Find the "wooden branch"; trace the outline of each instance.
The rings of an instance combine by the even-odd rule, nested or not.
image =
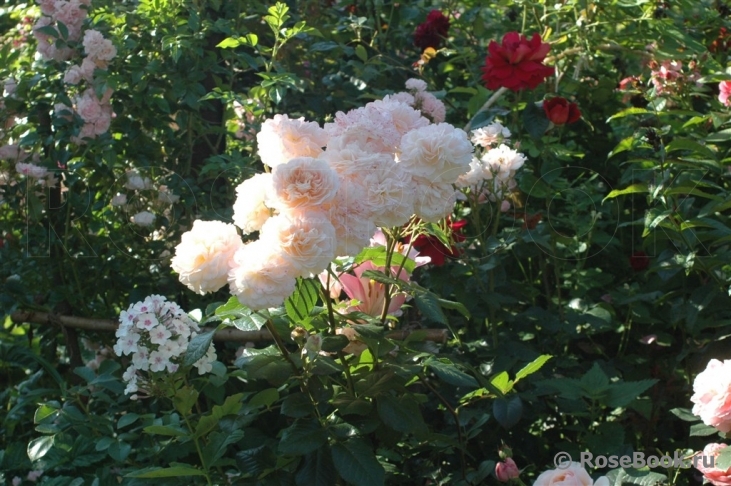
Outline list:
[[[112,320],[94,319],[71,316],[61,316],[43,312],[29,311],[16,311],[11,316],[11,320],[16,323],[21,323],[25,322],[46,325],[60,325],[70,328],[102,332],[115,332],[119,324]],[[213,341],[226,342],[253,342],[274,341],[268,330],[264,329],[257,331],[243,331],[231,328],[227,328],[216,331]],[[412,332],[424,332],[424,340],[445,344],[448,337],[447,329],[415,329],[413,330],[398,330],[389,332],[385,335],[392,340],[405,340]]]

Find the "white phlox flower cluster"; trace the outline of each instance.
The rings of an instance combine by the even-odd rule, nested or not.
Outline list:
[[[155,379],[155,373],[175,373],[179,368],[191,339],[199,333],[201,328],[175,302],[167,301],[165,297],[158,295],[150,295],[143,301],[130,305],[128,309],[120,313],[119,326],[116,332],[117,341],[113,348],[117,356],[131,355],[132,362],[123,375],[123,379],[127,384],[125,394],[132,394],[148,390],[149,382]],[[215,347],[211,344],[206,354],[193,365],[200,375],[210,372],[216,359]],[[132,395],[133,400],[140,397]]]

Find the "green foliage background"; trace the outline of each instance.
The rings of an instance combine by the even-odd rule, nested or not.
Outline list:
[[[0,134],[41,155],[42,164],[63,176],[64,193],[39,192],[25,182],[2,185],[0,329],[0,474],[6,482],[42,468],[41,484],[133,484],[190,482],[221,484],[484,484],[498,482],[492,475],[500,446],[509,445],[527,483],[552,465],[556,452],[610,454],[693,452],[718,437],[688,412],[693,378],[711,358],[730,359],[731,277],[728,109],[717,101],[717,82],[729,79],[727,40],[719,39],[731,8],[722,1],[587,0],[478,2],[300,1],[275,6],[253,1],[94,0],[89,21],[115,43],[119,53],[96,88],[113,87],[114,118],[110,132],[82,147],[69,142],[78,126],[49,123],[54,103],[70,103],[59,64],[35,60],[32,35],[23,41],[19,23],[40,13],[34,4],[11,0],[0,8],[0,78],[14,77],[19,86],[0,117],[19,114]],[[83,364],[94,355],[78,345],[78,336],[55,327],[12,321],[13,312],[34,310],[81,317],[115,319],[122,309],[152,293],[161,294],[215,322],[248,330],[263,327],[223,292],[200,298],[179,284],[169,265],[170,254],[195,219],[230,221],[235,186],[262,169],[253,138],[238,138],[234,100],[246,108],[249,135],[276,112],[325,123],[336,114],[397,91],[412,77],[422,77],[447,106],[447,122],[478,127],[498,116],[509,127],[529,161],[521,171],[513,210],[500,214],[489,206],[457,205],[454,217],[469,220],[460,258],[415,272],[422,292],[397,325],[449,330],[449,341],[439,348],[419,335],[395,342],[377,325],[363,329],[369,351],[357,358],[300,359],[300,345],[289,337],[296,325],[314,333],[325,328],[325,302],[305,299],[268,316],[291,354],[263,344],[236,361],[234,344],[218,344],[220,361],[212,376],[193,379],[172,396],[133,402],[122,394],[121,365],[111,358],[94,371]],[[531,92],[506,94],[482,111],[491,94],[479,81],[487,45],[510,31],[539,32],[552,46],[549,58],[559,74]],[[133,168],[181,197],[149,230],[130,224],[128,213],[109,205]],[[414,29],[433,7],[453,14],[448,41],[429,62],[415,68],[422,54],[412,43]],[[696,65],[699,78],[666,95],[651,88],[649,64],[667,59]],[[555,93],[579,103],[582,121],[547,131],[545,116],[532,104]],[[694,469],[610,474],[613,482],[695,484]],[[627,76],[642,77],[630,97],[616,87]],[[634,269],[629,258],[639,250],[649,256],[647,269]],[[110,334],[81,332],[92,342],[112,344]],[[535,227],[525,221],[541,214]]]

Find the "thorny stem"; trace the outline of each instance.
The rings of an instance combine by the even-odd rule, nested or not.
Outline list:
[[[420,374],[419,379],[426,387],[430,389],[450,413],[453,416],[457,430],[458,437],[458,441],[460,445],[460,453],[462,477],[466,478],[466,470],[465,472],[466,462],[464,452],[465,447],[464,438],[461,429],[458,412],[428,381],[426,377]]]
[[[279,334],[270,318],[266,318],[266,326],[273,338],[277,346],[284,358],[288,361],[295,373],[298,373],[299,371],[296,365],[292,360],[289,353],[283,343]]]

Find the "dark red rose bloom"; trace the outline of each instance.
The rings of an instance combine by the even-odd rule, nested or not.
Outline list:
[[[634,271],[641,271],[649,267],[650,261],[649,256],[643,251],[635,251],[630,257],[630,264]]]
[[[461,252],[456,246],[447,247],[435,236],[421,234],[413,242],[412,247],[419,251],[419,256],[427,256],[431,258],[431,263],[436,266],[440,266],[444,265],[447,256],[452,258],[460,256]],[[467,220],[459,220],[447,224],[452,231],[452,239],[456,242],[461,242],[465,240],[465,236],[462,233],[462,228],[467,225]]]
[[[435,49],[439,48],[444,38],[447,36],[450,24],[449,20],[440,10],[432,10],[428,15],[425,21],[418,25],[414,33],[414,44],[422,50],[431,47]]]
[[[569,102],[567,99],[560,97],[555,97],[544,101],[543,106],[544,111],[548,119],[555,125],[561,125],[573,123],[577,121],[581,118],[581,113],[576,103]]]
[[[514,91],[525,89],[534,89],[547,77],[554,73],[554,68],[546,66],[542,63],[550,49],[550,44],[542,42],[540,35],[536,32],[529,41],[524,35],[515,32],[509,32],[503,37],[501,45],[494,41],[490,41],[482,78],[488,89],[493,90],[504,87]]]

